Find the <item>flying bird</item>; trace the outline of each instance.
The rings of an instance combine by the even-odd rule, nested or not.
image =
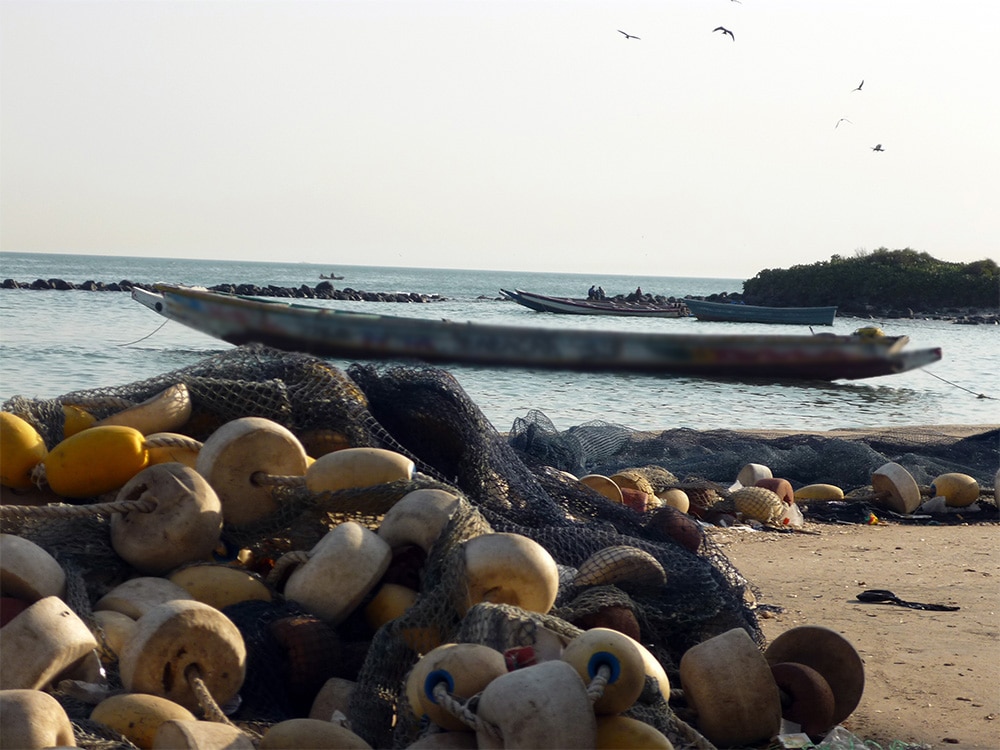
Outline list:
[[[641,40],[638,36],[632,35],[624,31],[620,30],[617,30],[624,35],[626,39],[632,39]]]
[[[847,118],[840,118],[835,125],[835,129],[838,127],[841,122],[847,122],[851,124],[853,124],[854,123]]]
[[[884,152],[885,150],[882,146],[880,143],[870,149],[876,152]]]
[[[863,79],[858,86],[854,89],[852,91],[861,91],[865,81]]]
[[[713,33],[718,31],[722,31],[724,35],[729,35],[733,41],[735,41],[735,37],[732,31],[729,30],[722,26],[720,26],[713,29]]]

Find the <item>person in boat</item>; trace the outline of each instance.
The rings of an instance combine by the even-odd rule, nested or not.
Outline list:
[[[602,287],[598,286],[596,293],[597,297],[597,299],[604,300],[606,297],[605,293]]]
[[[595,285],[592,285],[588,291],[588,300],[592,300],[597,298],[597,293]]]

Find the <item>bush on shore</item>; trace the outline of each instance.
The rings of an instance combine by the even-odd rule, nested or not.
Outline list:
[[[862,312],[891,309],[925,312],[972,308],[994,310],[1000,308],[1000,269],[995,261],[988,259],[967,263],[946,262],[908,248],[899,251],[880,248],[869,253],[861,252],[850,258],[833,255],[830,260],[783,269],[766,269],[744,282],[743,299],[747,304],[786,306],[818,306],[837,305],[841,313]]]

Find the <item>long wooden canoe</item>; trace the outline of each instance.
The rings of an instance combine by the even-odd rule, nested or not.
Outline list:
[[[832,325],[837,311],[837,306],[821,307],[773,307],[709,301],[688,298],[684,300],[692,315],[704,321],[745,322],[808,325]]]
[[[500,289],[501,293],[516,302],[534,311],[565,314],[648,317],[676,318],[690,316],[689,309],[681,303],[661,305],[613,300],[612,299],[598,300],[575,298],[555,297],[519,290]]]
[[[940,360],[940,348],[905,351],[907,336],[874,338],[838,335],[693,335],[548,328],[477,323],[368,314],[219,293],[159,283],[154,293],[135,288],[133,298],[168,318],[235,345],[258,343],[285,350],[344,359],[405,360],[501,367],[678,374],[711,377],[780,380],[822,380],[855,379],[899,373]]]

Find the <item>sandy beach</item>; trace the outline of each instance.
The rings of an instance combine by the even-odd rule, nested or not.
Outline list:
[[[708,535],[758,590],[759,618],[768,643],[783,632],[800,625],[819,625],[838,631],[856,647],[865,665],[865,690],[858,708],[841,724],[855,735],[889,749],[895,742],[969,750],[996,750],[1000,745],[1000,560],[996,556],[998,523],[952,526],[918,526],[885,522],[870,526],[807,522],[802,533],[755,531],[745,527],[711,528]],[[859,602],[855,595],[867,589],[888,589],[905,601],[960,606],[958,611],[923,611],[895,605]]]

